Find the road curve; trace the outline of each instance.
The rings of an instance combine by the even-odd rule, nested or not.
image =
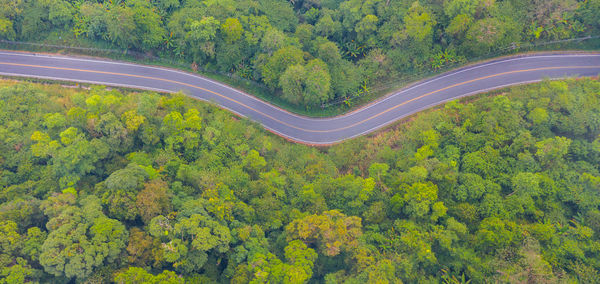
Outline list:
[[[0,75],[30,77],[117,86],[168,92],[182,91],[192,97],[213,102],[228,110],[261,123],[267,129],[296,142],[314,145],[328,145],[371,132],[409,115],[438,104],[464,96],[471,95],[507,86],[539,81],[545,78],[558,78],[580,76],[597,76],[600,72],[600,54],[544,54],[521,56],[495,60],[455,70],[426,80],[392,94],[369,105],[344,115],[328,118],[310,118],[293,114],[226,85],[189,73],[171,69],[120,62],[55,55],[0,51]]]

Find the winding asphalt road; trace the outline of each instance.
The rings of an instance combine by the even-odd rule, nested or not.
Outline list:
[[[296,142],[314,145],[328,145],[371,132],[421,110],[464,96],[471,95],[511,85],[535,82],[548,78],[558,78],[580,76],[597,76],[600,72],[600,54],[575,54],[529,55],[495,60],[455,70],[415,84],[348,114],[330,118],[309,118],[293,114],[225,85],[193,74],[166,68],[139,65],[127,63],[65,56],[4,51],[0,51],[0,75],[29,77],[127,87],[165,92],[175,92],[182,91],[190,96],[200,99],[214,102],[226,109],[261,123],[267,129]]]

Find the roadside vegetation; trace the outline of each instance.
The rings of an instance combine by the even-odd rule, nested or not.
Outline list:
[[[391,90],[399,79],[406,79],[417,73],[431,72],[481,56],[513,48],[530,42],[560,40],[598,34],[600,27],[600,0],[550,0],[449,0],[445,1],[333,0],[243,0],[239,1],[163,0],[39,0],[0,1],[0,39],[53,43],[104,48],[127,49],[162,58],[187,62],[192,69],[216,71],[257,82],[266,88],[260,88],[248,83],[244,86],[262,97],[285,107],[310,114],[332,114],[325,111],[314,111],[324,105],[344,105],[349,108],[355,103],[373,99],[371,92],[379,93]]]
[[[455,102],[419,114],[384,131],[327,148],[314,148],[287,142],[256,125],[210,105],[179,95],[130,92],[94,87],[88,90],[6,81],[0,82],[0,283],[46,282],[107,283],[251,283],[368,283],[481,282],[532,283],[568,282],[597,283],[600,279],[600,83],[596,78],[546,82],[507,89]]]

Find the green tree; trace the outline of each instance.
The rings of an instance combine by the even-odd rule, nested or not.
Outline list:
[[[172,111],[164,117],[162,125],[161,130],[165,138],[178,135],[182,133],[185,127],[185,123],[183,117],[180,112],[176,111]]]
[[[549,166],[553,165],[560,164],[563,158],[568,152],[569,147],[572,142],[570,139],[563,137],[557,137],[552,138],[548,138],[544,140],[537,142],[536,145],[537,150],[535,154],[538,159],[542,165]]]
[[[500,170],[502,166],[499,154],[497,150],[489,146],[486,146],[477,151],[465,154],[462,158],[461,167],[462,171],[477,174],[484,178],[492,177],[498,175]]]
[[[461,14],[472,17],[477,13],[479,9],[481,9],[484,4],[483,1],[477,0],[470,1],[464,0],[453,0],[444,2],[444,12],[449,18],[453,18]]]
[[[238,40],[242,37],[244,31],[242,25],[238,19],[236,18],[227,18],[223,24],[221,26],[221,30],[224,34],[225,36],[225,40],[228,44],[232,44]]]
[[[342,28],[341,23],[332,19],[331,15],[327,14],[326,14],[318,20],[318,21],[315,25],[315,31],[319,34],[325,37],[330,37],[334,35],[339,32]]]
[[[275,28],[267,29],[261,41],[260,46],[263,51],[270,55],[275,51],[280,49],[284,47],[286,43],[287,39],[286,35],[281,31]]]
[[[144,50],[150,50],[158,48],[163,42],[163,40],[166,35],[166,31],[163,26],[161,18],[155,11],[152,6],[141,1],[136,1],[133,7],[133,20],[135,24],[135,37],[137,41],[134,47]]]
[[[110,152],[106,144],[97,139],[89,141],[81,134],[79,134],[75,128],[72,127],[60,133],[61,140],[63,147],[59,148],[53,156],[53,169],[56,176],[59,180],[61,188],[73,187],[79,180],[82,177],[96,169],[96,163],[107,156]],[[54,143],[50,142],[51,146]]]
[[[0,244],[1,251],[0,258],[1,263],[3,267],[10,265],[13,260],[12,258],[14,254],[16,254],[22,245],[22,240],[20,235],[17,231],[17,224],[12,221],[4,221],[0,223],[0,237],[2,237]]]
[[[14,30],[13,23],[11,20],[4,18],[0,18],[0,37],[6,39],[10,40],[14,40],[16,36],[16,34]]]
[[[119,284],[160,284],[174,284],[185,283],[184,279],[171,271],[165,270],[161,273],[157,275],[153,275],[142,268],[136,267],[129,267],[127,270],[116,273],[113,280]]]
[[[283,98],[290,102],[297,104],[303,103],[308,106],[314,106],[327,101],[331,98],[331,78],[329,74],[328,69],[325,63],[319,59],[314,59],[308,62],[306,66],[298,65],[290,66],[281,76],[279,83],[283,93]]]
[[[496,18],[484,18],[473,23],[466,34],[466,44],[470,46],[471,51],[475,54],[483,54],[497,48],[507,46],[512,43],[518,41],[515,33],[519,32],[509,23]]]
[[[214,41],[216,37],[218,30],[220,27],[220,21],[211,16],[203,16],[200,20],[190,19],[185,24],[186,29],[185,38],[187,44],[191,47],[190,50],[194,55],[195,61],[202,61],[215,56],[215,45]]]
[[[373,15],[365,15],[362,20],[358,22],[355,28],[356,33],[357,33],[358,40],[362,41],[368,38],[374,34],[377,30],[377,24],[379,20],[377,16]]]
[[[160,246],[160,255],[159,259],[173,264],[177,271],[188,274],[194,271],[198,271],[206,264],[210,253],[225,253],[229,251],[231,240],[231,234],[229,228],[210,218],[204,215],[198,214],[193,214],[188,217],[184,217],[178,218],[177,222],[172,222],[160,214],[150,222],[150,234],[157,238],[160,238],[162,242]]]
[[[205,42],[210,41],[214,39],[219,28],[220,22],[213,17],[204,17],[200,20],[195,20],[190,23],[190,30],[187,35],[189,39],[198,42]]]
[[[121,118],[127,129],[127,130],[132,131],[134,132],[138,130],[141,125],[145,122],[146,118],[142,115],[138,115],[136,110],[129,110],[131,111],[124,112],[121,117]]]
[[[306,246],[301,240],[296,240],[289,243],[284,249],[285,253],[285,257],[287,261],[291,266],[300,268],[300,271],[296,270],[297,275],[289,275],[292,274],[288,272],[288,278],[287,279],[301,283],[308,281],[312,277],[313,271],[313,266],[318,256],[316,252],[312,249]]]
[[[0,269],[0,283],[4,284],[19,283],[33,282],[32,276],[36,275],[36,270],[32,269],[27,263],[27,261],[21,258],[17,258],[16,263],[10,266],[6,266]]]
[[[104,182],[102,198],[102,204],[107,207],[109,216],[121,220],[134,220],[139,215],[136,204],[136,196],[139,188],[141,187],[148,176],[147,172],[138,165],[131,162],[126,168],[118,170],[112,173]]]
[[[261,70],[264,82],[269,86],[273,88],[279,85],[279,78],[284,71],[290,66],[304,63],[304,56],[302,50],[301,50],[294,46],[289,46],[280,49],[273,53],[273,54],[261,68]]]
[[[430,42],[433,34],[433,28],[436,24],[436,21],[429,12],[416,1],[412,5],[409,10],[404,19],[405,27],[405,35],[408,37],[421,42]]]
[[[23,11],[24,6],[23,5],[24,1],[22,0],[2,0],[4,1],[0,1],[0,15],[4,18],[11,20],[15,20],[17,16],[19,16]]]
[[[306,187],[313,189],[317,193],[324,197],[330,208],[336,208],[349,215],[359,215],[366,209],[366,205],[370,199],[374,194],[375,182],[372,177],[364,179],[360,177],[356,177],[350,174],[333,179],[324,177],[319,179],[314,183]]]
[[[508,220],[503,220],[496,217],[491,217],[483,220],[479,226],[479,228],[476,233],[477,242],[483,251],[491,252],[495,249],[503,248],[515,243],[520,240],[521,236],[519,234],[520,231],[517,224]]]
[[[327,42],[321,43],[318,47],[318,54],[319,58],[325,62],[330,66],[338,64],[342,60],[341,55],[339,49],[335,43],[330,41],[325,41]]]
[[[48,9],[48,19],[52,24],[53,26],[61,28],[66,28],[70,26],[73,20],[74,8],[70,2],[66,1],[59,0],[55,0],[49,2]]]
[[[306,76],[304,94],[304,99],[305,104],[313,106],[327,101],[331,98],[331,94],[330,90],[331,84],[331,78],[329,74],[328,68],[324,62],[318,59],[313,59],[307,63],[306,68]]]
[[[390,168],[388,164],[384,163],[372,163],[368,170],[369,173],[369,177],[373,178],[377,183],[377,184],[385,189],[386,187],[384,183],[385,178],[387,177],[388,171]]]
[[[293,65],[287,68],[281,76],[279,80],[279,85],[282,90],[282,98],[291,103],[296,104],[301,104],[303,101],[304,83],[306,76],[306,70],[303,65]]]
[[[585,1],[580,7],[579,12],[582,16],[584,23],[591,26],[597,30],[600,30],[600,25],[597,23],[600,23],[600,1],[596,0]]]
[[[122,6],[114,6],[106,13],[105,17],[106,17],[104,26],[106,29],[106,36],[114,43],[120,47],[125,48],[133,47],[137,38],[136,35],[136,25],[134,17],[135,13],[132,9],[126,6]]]
[[[463,38],[465,33],[469,28],[474,19],[467,15],[463,14],[459,14],[452,19],[450,23],[446,28],[446,32],[450,33],[452,36],[458,39],[462,39]]]
[[[255,150],[250,150],[245,157],[242,162],[243,166],[251,172],[257,174],[261,169],[265,167],[267,163],[266,162],[264,158],[265,157],[261,157],[259,152]]]
[[[161,10],[162,14],[168,14],[180,6],[180,4],[179,0],[151,0],[151,2]]]
[[[541,124],[549,120],[549,116],[547,112],[546,109],[538,107],[534,109],[528,114],[528,118],[535,124]]]
[[[94,269],[115,261],[125,247],[128,233],[124,226],[116,220],[107,218],[102,212],[99,200],[91,196],[80,201],[81,207],[70,205],[63,206],[57,216],[50,214],[51,218],[47,225],[49,233],[41,248],[40,263],[49,274],[71,278],[84,279],[92,273]],[[51,213],[46,210],[46,214]]]
[[[294,34],[294,35],[304,47],[305,48],[311,46],[311,40],[313,39],[314,35],[314,26],[309,24],[300,24],[302,25],[298,25]]]
[[[300,239],[307,243],[311,243],[316,244],[320,251],[327,256],[335,256],[339,254],[343,251],[349,251],[358,246],[358,239],[362,234],[361,218],[353,216],[349,217],[336,210],[332,210],[324,212],[320,215],[311,215],[293,221],[286,227],[287,239],[290,240]]]
[[[460,201],[473,200],[479,200],[486,192],[486,188],[492,188],[490,184],[485,181],[482,177],[476,174],[469,173],[465,173],[460,175],[458,180],[460,184],[455,190],[453,194],[456,200]]]
[[[418,182],[408,186],[403,186],[400,192],[393,196],[391,200],[395,211],[402,209],[404,213],[413,218],[418,218],[425,217],[430,211],[432,206],[438,197],[438,189],[436,185],[431,183],[424,183]]]
[[[393,240],[395,240],[391,245],[395,247],[396,250],[406,253],[409,258],[413,260],[413,263],[424,263],[428,264],[435,263],[437,260],[436,256],[432,248],[430,240],[431,237],[429,233],[412,221],[398,219],[394,221],[393,226],[392,234],[398,236]]]

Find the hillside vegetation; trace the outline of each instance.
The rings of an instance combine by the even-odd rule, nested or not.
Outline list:
[[[367,94],[372,86],[409,74],[440,69],[444,66],[531,42],[557,40],[598,34],[600,27],[600,0],[399,0],[219,0],[1,0],[0,5],[0,39],[35,41],[73,45],[127,49],[171,59],[180,59],[197,68],[230,73],[265,84],[279,100],[301,107],[312,108],[333,100],[337,102]]]
[[[419,114],[409,121],[372,136],[359,138],[328,148],[315,148],[289,143],[258,126],[208,104],[179,95],[126,92],[95,87],[85,90],[4,81],[0,86],[0,283],[22,283],[28,281],[94,283],[228,283],[369,283],[458,283],[462,281],[524,283],[566,282],[597,283],[600,279],[600,82],[591,79],[544,82],[506,90],[461,103],[451,102],[438,109]]]

